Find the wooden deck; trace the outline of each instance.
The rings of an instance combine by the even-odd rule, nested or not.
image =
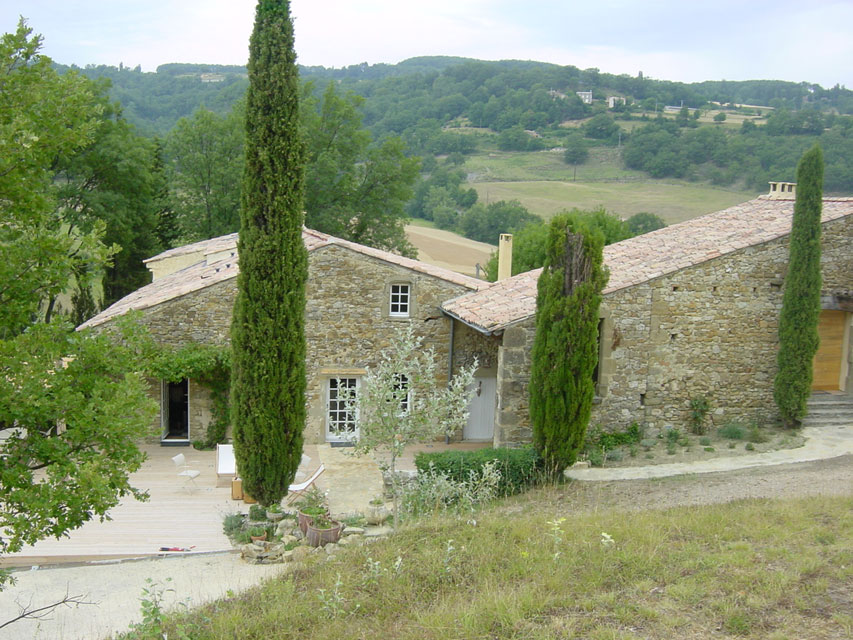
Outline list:
[[[0,559],[0,566],[10,567],[110,560],[181,553],[160,551],[161,547],[187,549],[195,553],[229,551],[233,548],[222,530],[222,520],[227,513],[248,512],[248,504],[232,500],[230,487],[216,487],[215,451],[198,451],[190,447],[162,447],[158,445],[144,445],[148,458],[141,469],[132,476],[132,485],[149,492],[150,499],[144,503],[127,498],[110,512],[111,521],[90,521],[64,538],[43,540],[18,552]],[[371,457],[353,456],[350,449],[335,448],[325,445],[305,445],[304,452],[309,458],[298,471],[296,481],[302,481],[323,462],[327,471],[318,479],[317,486],[326,492],[332,514],[343,515],[363,511],[370,500],[383,491],[381,472]],[[399,469],[414,469],[413,457],[416,450],[437,450],[479,448],[480,444],[436,444],[418,446],[406,451],[398,464]],[[184,453],[188,468],[201,471],[193,484],[177,476],[177,470],[171,458],[178,453]]]

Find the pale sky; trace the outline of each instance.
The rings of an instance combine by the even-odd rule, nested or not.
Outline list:
[[[300,64],[340,67],[360,63],[394,63],[420,55],[454,55],[488,60],[511,59],[534,60],[634,75],[641,69],[646,77],[679,81],[769,79],[816,82],[827,88],[839,83],[853,89],[853,0],[641,0],[292,0],[297,53]],[[153,72],[159,64],[174,62],[246,64],[255,3],[250,0],[0,0],[0,29],[13,32],[19,15],[23,15],[35,32],[44,35],[43,52],[62,64],[120,64]]]

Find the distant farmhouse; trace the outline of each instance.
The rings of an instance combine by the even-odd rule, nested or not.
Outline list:
[[[617,105],[626,104],[626,98],[619,96],[609,96],[607,99],[608,109],[614,109]]]
[[[593,93],[590,91],[577,91],[576,94],[581,100],[585,104],[593,104]]]
[[[778,418],[771,394],[777,347],[777,324],[787,263],[795,185],[775,182],[768,196],[605,247],[605,261],[611,273],[600,312],[600,358],[592,423],[615,429],[637,422],[653,429],[688,424],[692,397],[708,397],[719,420],[766,421]],[[411,324],[446,364],[440,380],[476,358],[479,362],[469,422],[453,439],[484,441],[510,446],[531,440],[528,391],[531,347],[535,330],[536,270],[490,283],[306,229],[302,235],[309,254],[306,319],[308,394],[307,442],[345,440],[358,429],[356,418],[344,411],[337,393],[342,387],[358,390],[359,381],[401,323]],[[237,272],[236,233],[165,252],[146,261],[155,280],[82,325],[102,329],[130,310],[137,309],[156,340],[168,345],[228,343]],[[850,337],[853,308],[853,198],[826,198],[823,203],[821,349],[816,359],[815,390],[849,390],[853,352]],[[152,392],[161,402],[162,441],[185,442],[201,435],[210,419],[211,398],[206,388],[190,379],[175,383],[153,381]]]

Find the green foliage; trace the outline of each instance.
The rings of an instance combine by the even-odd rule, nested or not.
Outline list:
[[[406,156],[404,143],[399,137],[386,136],[376,143],[372,142],[370,133],[362,127],[362,117],[359,110],[364,99],[352,92],[340,95],[334,83],[329,83],[321,98],[314,98],[313,84],[309,83],[303,87],[301,117],[307,141],[305,210],[307,226],[352,241],[414,257],[417,253],[405,237],[405,206],[412,196],[414,184],[418,176],[419,160]]]
[[[545,145],[541,139],[524,130],[522,126],[518,125],[507,129],[503,131],[498,135],[497,142],[498,148],[504,151],[536,151],[544,148]]]
[[[473,474],[481,474],[485,464],[493,463],[495,468],[500,474],[500,481],[496,488],[497,495],[506,496],[520,493],[539,483],[542,471],[542,459],[532,445],[515,449],[499,448],[489,448],[467,451],[450,451],[430,453],[420,452],[415,457],[415,464],[420,474],[431,469],[457,482],[465,481]]]
[[[512,275],[542,267],[545,263],[548,234],[548,224],[541,222],[537,223],[528,223],[515,233],[513,240],[513,254]],[[600,208],[589,211],[573,210],[568,214],[577,219],[587,226],[600,232],[604,238],[604,244],[608,245],[632,237],[628,224],[616,215]],[[497,278],[498,257],[495,251],[486,266],[487,278],[493,281]]]
[[[151,342],[146,363],[146,372],[152,377],[172,382],[178,382],[184,379],[191,378],[209,389],[211,394],[211,418],[204,438],[193,443],[198,449],[208,449],[225,441],[230,417],[231,348],[193,343],[187,343],[176,349],[165,346],[155,345]]]
[[[567,135],[563,144],[565,148],[563,156],[564,161],[568,164],[576,165],[584,163],[589,158],[589,150],[582,137],[578,133],[574,133]]]
[[[634,422],[625,429],[620,431],[604,431],[599,424],[587,434],[585,441],[586,445],[592,447],[598,447],[603,450],[608,451],[626,445],[630,445],[638,443],[643,440],[644,432],[642,427],[636,422]]]
[[[743,425],[733,422],[729,422],[719,429],[717,433],[720,437],[732,440],[743,440],[745,437],[745,430]]]
[[[626,226],[632,237],[645,234],[655,230],[663,228],[667,226],[664,220],[658,215],[646,212],[640,212],[629,217],[625,222]]]
[[[705,396],[695,396],[690,399],[690,408],[691,412],[690,417],[691,432],[698,435],[704,434],[706,430],[705,421],[711,409],[710,400]]]
[[[501,233],[514,233],[528,225],[540,221],[539,217],[532,214],[517,200],[510,201],[498,201],[486,205],[477,203],[461,215],[459,221],[459,229],[465,237],[490,244],[496,244]]]
[[[234,537],[238,532],[242,530],[245,518],[242,514],[238,513],[226,515],[223,519],[223,533],[230,538]]]
[[[472,392],[473,373],[477,366],[477,362],[456,372],[446,384],[439,384],[438,362],[433,349],[424,347],[422,338],[415,335],[412,325],[406,324],[399,329],[392,338],[390,347],[379,354],[379,363],[368,370],[361,382],[356,398],[349,397],[344,400],[358,418],[358,433],[354,451],[362,454],[380,451],[386,456],[379,466],[389,473],[392,483],[396,527],[400,487],[395,463],[407,445],[431,440],[443,434],[449,434],[463,427],[467,418],[467,408]]]
[[[128,319],[117,324],[117,341],[76,331],[54,313],[56,297],[74,281],[79,290],[87,289],[101,272],[113,250],[103,245],[104,222],[95,218],[81,222],[76,211],[59,208],[53,178],[56,165],[93,143],[103,109],[90,82],[74,74],[56,76],[49,59],[38,54],[41,38],[32,36],[22,19],[15,33],[0,37],[0,198],[4,218],[0,227],[0,436],[4,442],[0,478],[0,555],[19,551],[23,546],[48,537],[59,537],[95,517],[103,519],[124,495],[144,499],[146,494],[131,486],[129,476],[140,467],[145,457],[135,443],[147,434],[156,408],[146,395],[147,385],[140,375],[144,348],[138,331]],[[9,577],[0,571],[0,589]]]
[[[241,199],[241,228],[238,246],[240,270],[231,331],[233,349],[231,399],[235,454],[245,490],[264,506],[281,501],[293,479],[301,458],[305,417],[305,352],[304,319],[307,255],[302,239],[302,207],[304,150],[299,130],[299,90],[289,4],[286,0],[262,0],[257,4],[255,27],[250,41],[249,82],[246,111],[246,163]]]
[[[252,521],[262,521],[266,519],[266,508],[258,504],[251,504],[249,510],[249,519]]]
[[[719,112],[713,117],[713,121],[716,123],[720,124],[726,120],[727,116],[725,112]]]
[[[92,285],[116,249],[107,247],[102,240],[106,225],[96,218],[78,226],[75,211],[57,207],[53,163],[79,152],[93,142],[100,123],[103,106],[95,97],[96,90],[88,80],[72,72],[59,77],[52,68],[50,59],[39,54],[41,43],[21,19],[15,34],[4,34],[0,40],[0,183],[3,222],[0,226],[0,339],[12,336],[26,328],[34,318],[50,321],[55,308],[56,298],[75,280],[82,289]]]
[[[789,248],[789,258],[779,322],[778,372],[774,381],[774,398],[785,426],[798,427],[806,413],[813,377],[813,359],[819,344],[817,327],[820,313],[821,277],[820,256],[823,168],[823,155],[819,146],[815,146],[801,157],[797,170],[797,186]]]
[[[18,552],[23,546],[48,537],[57,537],[95,517],[101,518],[126,495],[145,500],[147,494],[131,486],[129,475],[140,467],[146,455],[135,444],[148,434],[157,408],[147,396],[145,379],[134,371],[142,369],[142,353],[138,332],[130,322],[119,323],[117,341],[108,336],[93,337],[88,332],[77,332],[62,322],[32,325],[27,332],[0,342],[0,432],[3,436],[3,471],[0,478],[0,554]]]
[[[586,137],[603,140],[610,139],[617,135],[620,127],[615,122],[611,116],[605,113],[600,113],[589,120],[581,127]]]
[[[420,516],[439,513],[443,511],[472,512],[479,506],[491,501],[499,495],[501,476],[495,461],[487,461],[483,466],[472,470],[463,478],[457,478],[430,465],[418,474],[404,489],[401,510],[408,516]]]
[[[608,275],[603,263],[604,235],[579,216],[568,214],[555,217],[550,223],[545,265],[538,283],[536,320],[536,334],[533,345],[530,387],[530,410],[534,444],[545,460],[545,472],[555,480],[563,470],[574,462],[583,443],[590,414],[594,392],[593,374],[598,360],[598,308]]]
[[[200,106],[191,117],[180,118],[166,139],[165,152],[171,189],[172,205],[179,226],[180,236],[185,243],[235,232],[239,229],[240,178],[244,163],[244,138],[245,104],[241,101],[226,115],[221,115]]]
[[[769,441],[769,437],[764,433],[761,430],[757,424],[754,424],[750,426],[747,436],[747,440],[751,443],[764,443]]]

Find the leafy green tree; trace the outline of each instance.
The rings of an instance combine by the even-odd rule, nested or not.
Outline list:
[[[139,469],[145,455],[135,446],[153,417],[154,406],[146,397],[144,379],[130,371],[139,370],[141,350],[136,332],[126,325],[120,329],[120,341],[93,337],[44,312],[49,300],[68,288],[76,272],[99,272],[111,254],[101,241],[104,225],[96,220],[89,230],[71,229],[56,201],[52,180],[55,159],[84,149],[94,140],[102,111],[89,81],[74,74],[56,75],[48,58],[39,54],[41,38],[33,35],[22,20],[14,34],[0,37],[0,195],[4,217],[0,229],[0,438],[3,442],[0,482],[0,555],[19,551],[23,546],[51,536],[57,537],[97,516],[102,518],[124,495],[145,496],[130,485],[129,474]],[[10,576],[0,573],[0,589]],[[77,281],[85,287],[92,283]]]
[[[541,219],[531,213],[517,200],[499,201],[485,205],[478,203],[462,214],[459,223],[460,229],[465,237],[478,241],[496,244],[501,233],[513,233],[529,224],[537,222]]]
[[[619,126],[609,114],[601,113],[593,117],[581,127],[585,135],[590,138],[605,140],[611,138],[617,134],[620,128]]]
[[[632,237],[645,234],[655,230],[663,228],[667,226],[664,220],[655,214],[647,212],[640,212],[629,217],[625,222],[627,228]]]
[[[720,124],[725,121],[727,117],[726,113],[723,112],[719,112],[713,117],[713,121],[718,124]]]
[[[341,97],[334,83],[330,83],[320,99],[313,98],[313,86],[309,83],[304,87],[302,117],[307,143],[306,193],[305,197],[306,223],[309,227],[356,242],[414,257],[417,253],[405,236],[405,205],[411,199],[413,186],[418,176],[419,160],[405,156],[405,147],[400,137],[388,137],[376,143],[372,143],[370,133],[362,127],[362,117],[359,111],[364,99],[351,92]]]
[[[242,191],[240,235],[238,245],[240,269],[231,333],[233,345],[231,403],[236,457],[246,491],[263,505],[278,503],[287,492],[301,459],[305,414],[305,351],[304,320],[307,253],[302,240],[302,214],[304,147],[299,130],[299,84],[288,0],[260,0],[257,5],[254,29],[250,40],[249,81],[246,109],[246,164]]]
[[[565,163],[575,165],[582,164],[589,158],[589,150],[580,134],[574,132],[566,136],[564,144],[565,150],[563,157]]]
[[[603,263],[603,235],[578,216],[567,214],[555,217],[549,226],[545,265],[538,282],[536,321],[536,333],[531,355],[530,408],[534,445],[543,457],[547,474],[557,479],[566,467],[573,464],[583,443],[591,411],[594,389],[593,374],[598,361],[598,310],[608,275]]]
[[[411,325],[405,325],[392,339],[391,346],[380,354],[379,363],[370,368],[362,380],[356,398],[350,397],[345,400],[358,417],[359,434],[354,449],[360,453],[378,452],[382,455],[381,468],[390,474],[393,490],[395,527],[398,523],[400,480],[396,471],[396,462],[407,445],[429,441],[462,428],[468,416],[467,407],[472,394],[472,384],[476,363],[457,372],[446,385],[437,385],[438,360],[432,348],[425,348],[422,339],[416,336]]]
[[[92,143],[78,152],[58,158],[54,164],[59,208],[66,223],[66,231],[74,234],[91,232],[94,221],[102,221],[104,225],[103,243],[118,249],[103,275],[103,305],[107,306],[149,282],[151,277],[143,263],[144,259],[158,252],[161,248],[156,232],[161,197],[165,187],[163,174],[158,171],[157,147],[154,142],[137,134],[121,115],[117,104],[108,102],[105,87],[100,86],[95,99],[101,112]],[[78,272],[78,280],[85,281]]]
[[[788,266],[779,321],[779,349],[777,358],[778,370],[774,383],[774,398],[786,427],[798,427],[807,411],[807,401],[811,391],[813,376],[813,359],[819,345],[818,324],[820,314],[821,274],[820,264],[821,250],[821,226],[823,179],[823,155],[819,146],[815,145],[803,155],[797,168],[797,189],[790,237]]]
[[[190,118],[181,118],[166,139],[165,149],[172,196],[172,208],[178,220],[181,238],[186,242],[210,238],[237,231],[239,227],[240,191],[240,178],[244,164],[244,108],[241,100],[228,115],[222,116],[200,106]]]

